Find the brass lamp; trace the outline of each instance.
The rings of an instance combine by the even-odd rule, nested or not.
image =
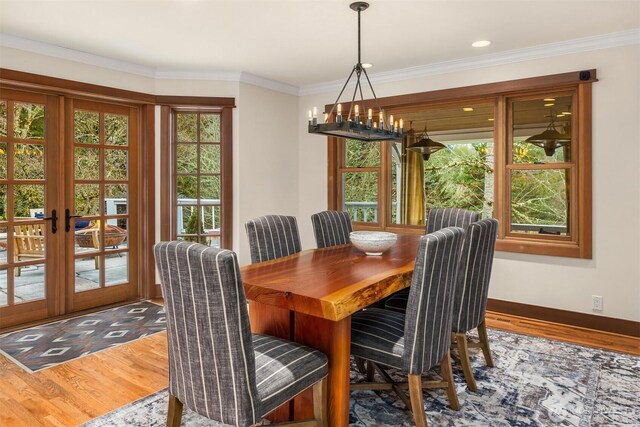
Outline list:
[[[428,135],[426,125],[425,125],[423,136],[420,140],[408,146],[407,149],[414,151],[420,152],[424,161],[428,160],[431,154],[446,147],[445,145],[439,142],[433,141]]]
[[[570,131],[562,134],[555,129],[555,122],[556,114],[554,110],[551,110],[550,115],[550,122],[546,130],[539,134],[534,135],[526,139],[525,142],[535,145],[544,149],[545,155],[548,157],[553,156],[557,148],[569,146],[571,139]]]

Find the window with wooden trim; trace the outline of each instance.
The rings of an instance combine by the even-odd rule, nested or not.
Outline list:
[[[197,242],[214,247],[230,248],[232,232],[231,227],[232,205],[231,184],[231,108],[207,108],[195,107],[162,107],[162,119],[163,129],[161,141],[167,148],[162,152],[168,154],[162,161],[170,173],[163,177],[162,187],[168,190],[163,202],[162,238],[176,239]]]
[[[403,233],[423,233],[428,209],[438,207],[457,207],[481,212],[483,217],[496,217],[500,222],[497,250],[570,257],[591,258],[591,85],[595,80],[595,70],[543,77],[386,98],[379,100],[385,112],[404,119],[405,135],[402,141],[366,142],[329,138],[329,207],[349,211],[356,229],[383,229]],[[408,149],[414,142],[427,137],[444,145],[425,160],[421,154]]]

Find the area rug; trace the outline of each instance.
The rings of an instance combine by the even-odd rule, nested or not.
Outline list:
[[[633,356],[495,330],[488,330],[494,356],[495,368],[487,368],[481,355],[477,353],[472,356],[472,363],[479,390],[474,393],[467,389],[460,369],[454,364],[454,375],[461,406],[460,411],[450,410],[445,391],[425,390],[424,402],[429,426],[578,426],[640,426],[640,357]],[[350,402],[350,425],[355,427],[392,426],[414,426],[411,414],[393,393],[361,391],[353,391]],[[167,390],[165,389],[87,423],[84,427],[129,426],[137,427],[166,425]],[[185,409],[182,425],[188,427],[217,426],[222,425]],[[352,381],[364,380],[352,365]]]
[[[121,345],[167,329],[163,306],[146,301],[135,303],[77,317],[0,335],[0,352],[29,372],[33,373],[59,364],[103,350]]]

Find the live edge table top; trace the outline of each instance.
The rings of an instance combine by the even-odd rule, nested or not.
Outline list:
[[[293,255],[266,262],[246,266],[241,269],[246,298],[264,304],[335,321],[343,319],[363,308],[397,291],[409,286],[421,235],[398,235],[398,240],[392,247],[380,256],[368,256],[350,244],[320,249],[306,250]]]

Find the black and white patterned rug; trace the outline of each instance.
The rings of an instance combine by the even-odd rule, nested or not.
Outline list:
[[[163,306],[146,301],[135,303],[85,315],[0,335],[0,352],[31,373],[100,351],[121,345],[152,334],[166,330],[166,321]]]
[[[640,357],[495,330],[489,330],[496,368],[487,368],[479,352],[471,356],[478,389],[475,393],[468,391],[459,367],[454,366],[454,375],[461,408],[458,412],[450,410],[444,390],[426,390],[424,400],[429,426],[516,426],[520,427],[549,426],[640,426]],[[411,414],[393,393],[358,391],[351,393],[350,410],[350,425],[354,427],[393,426],[414,426]],[[166,424],[167,393],[165,389],[87,423],[84,427],[129,426],[161,426]],[[181,425],[196,427],[221,425],[186,409]],[[352,381],[362,380],[361,376],[352,369]]]

